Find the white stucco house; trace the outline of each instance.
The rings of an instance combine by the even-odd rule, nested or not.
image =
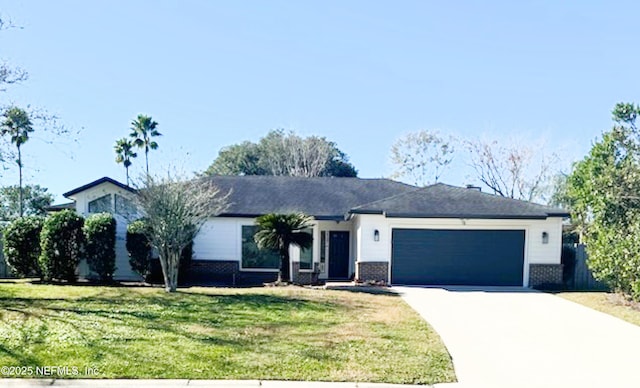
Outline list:
[[[216,176],[209,178],[224,193],[230,193],[228,207],[225,212],[207,222],[194,242],[194,255],[188,278],[198,283],[228,280],[237,283],[255,283],[275,279],[279,259],[272,252],[258,251],[253,240],[255,217],[268,213],[302,212],[313,217],[313,247],[307,251],[292,247],[292,280],[303,283],[320,280],[353,278],[362,281],[382,281],[393,284],[532,286],[562,283],[561,251],[562,241],[562,222],[569,214],[564,210],[484,193],[477,188],[464,188],[440,184],[419,188],[387,179],[278,177],[274,176]],[[129,211],[135,190],[106,176],[63,194],[73,202],[52,207],[52,211],[62,208],[74,208],[83,216],[94,212],[109,211],[114,213],[118,222],[116,279],[128,280],[138,278],[130,269],[124,244],[127,218],[120,215]]]

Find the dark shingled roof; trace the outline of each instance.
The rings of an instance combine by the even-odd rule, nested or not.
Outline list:
[[[309,178],[278,176],[215,176],[208,178],[224,193],[231,192],[229,199],[230,206],[221,216],[231,216],[254,217],[269,213],[278,213],[301,212],[313,216],[318,219],[344,219],[349,210],[355,206],[375,201],[415,190],[416,187],[386,179],[336,178],[327,177]]]
[[[503,197],[481,192],[476,189],[461,188],[440,183],[355,207],[350,212],[357,214],[383,214],[389,217],[431,218],[478,218],[501,219],[543,219],[549,217],[566,217],[570,215],[561,209]]]
[[[125,190],[132,192],[136,192],[137,191],[133,188],[115,180],[111,178],[107,177],[103,177],[99,179],[79,187],[69,191],[63,194],[64,197],[68,197],[96,186],[100,184],[108,182],[113,184]]]

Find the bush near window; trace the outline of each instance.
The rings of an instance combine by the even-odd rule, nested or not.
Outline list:
[[[45,220],[40,237],[41,253],[39,257],[39,262],[42,272],[44,280],[66,280],[71,282],[76,280],[76,269],[79,263],[84,241],[84,235],[83,231],[84,219],[73,210],[64,210],[53,214]]]
[[[145,280],[149,280],[152,270],[151,262],[152,256],[152,246],[147,236],[150,231],[147,223],[143,218],[130,223],[127,227],[126,246],[129,256],[129,262],[133,270],[142,276]],[[186,271],[191,265],[193,257],[193,241],[183,249],[180,259],[180,271],[179,275],[181,283],[186,275]]]
[[[146,281],[151,273],[151,257],[152,246],[147,236],[149,227],[147,223],[143,218],[132,222],[127,226],[126,242],[126,246],[129,256],[129,262],[133,270],[142,276]]]
[[[89,216],[84,223],[85,253],[90,270],[97,274],[102,282],[111,282],[116,268],[115,263],[116,255],[115,251],[116,233],[116,220],[110,213],[99,213]]]
[[[40,254],[40,234],[43,226],[44,218],[36,216],[31,216],[16,219],[5,228],[3,233],[4,241],[3,251],[7,265],[9,266],[13,274],[19,277],[40,276],[41,272],[38,263],[38,258]]]

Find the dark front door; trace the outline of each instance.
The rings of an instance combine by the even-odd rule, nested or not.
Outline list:
[[[341,232],[330,232],[329,253],[329,279],[347,279],[349,276],[349,232]]]
[[[392,246],[392,283],[400,284],[448,285],[513,286],[522,286],[523,278],[525,230],[434,230],[394,229]]]

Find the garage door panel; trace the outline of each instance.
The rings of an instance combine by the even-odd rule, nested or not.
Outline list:
[[[413,229],[393,229],[392,267],[392,282],[396,284],[472,285],[493,285],[518,286],[522,285],[524,258],[524,230],[435,230]]]

